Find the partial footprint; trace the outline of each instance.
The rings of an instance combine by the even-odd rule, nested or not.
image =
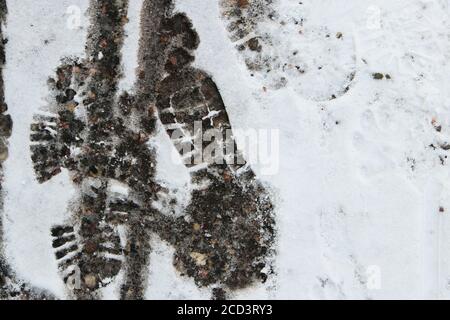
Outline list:
[[[330,100],[340,97],[349,90],[356,73],[356,62],[353,35],[342,30],[327,26],[327,20],[325,16],[320,19],[308,19],[318,5],[326,8],[326,1],[297,1],[263,0],[221,0],[220,4],[230,37],[246,64],[251,74],[259,78],[270,88],[277,89],[287,86],[291,87],[305,98],[318,101]]]

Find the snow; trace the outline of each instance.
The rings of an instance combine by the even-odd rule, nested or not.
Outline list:
[[[138,63],[137,57],[140,34],[140,19],[142,4],[142,0],[130,0],[128,6],[128,22],[125,26],[125,32],[126,36],[124,42],[122,53],[123,69],[123,78],[120,82],[119,87],[119,91],[128,91],[132,90],[135,83],[135,74]]]
[[[13,134],[9,141],[10,155],[5,164],[5,175],[4,188],[6,193],[4,215],[5,242],[8,261],[21,278],[40,288],[46,289],[60,297],[64,297],[63,282],[58,274],[56,262],[51,245],[50,227],[63,222],[67,214],[67,203],[75,195],[66,171],[59,175],[53,181],[40,185],[35,181],[29,150],[30,125],[34,114],[47,105],[46,99],[48,95],[47,79],[54,74],[61,58],[68,55],[83,55],[87,21],[82,17],[80,27],[70,28],[68,9],[75,4],[79,7],[81,13],[86,12],[88,0],[70,1],[63,0],[59,1],[43,0],[37,5],[35,1],[27,0],[8,1],[9,14],[6,29],[8,60],[4,74],[6,98],[14,124]]]
[[[310,73],[303,78],[291,76],[283,89],[271,85],[277,77],[252,75],[227,33],[217,0],[185,0],[176,2],[176,10],[188,13],[202,40],[196,54],[195,65],[211,74],[220,90],[235,129],[279,130],[278,170],[264,170],[264,164],[256,165],[255,170],[273,191],[276,204],[278,237],[275,261],[276,275],[265,284],[235,292],[233,298],[263,299],[268,298],[347,299],[450,298],[450,231],[450,175],[446,153],[438,147],[449,141],[450,65],[449,9],[447,0],[389,0],[360,1],[314,0],[300,1],[287,0],[275,1],[275,7],[286,20],[295,15],[308,16],[306,37],[301,40],[291,25],[281,28],[272,22],[259,25],[256,32],[269,33],[277,42],[273,52],[283,61],[292,50],[302,51],[297,59],[305,59],[307,65],[315,66],[316,56],[326,60],[329,68],[343,67],[335,73]],[[66,297],[51,246],[50,226],[63,222],[67,215],[67,205],[75,194],[66,172],[40,186],[34,178],[29,151],[29,128],[33,114],[46,105],[47,81],[64,55],[83,56],[87,21],[82,15],[80,28],[69,28],[67,9],[73,5],[85,13],[89,0],[41,0],[38,5],[32,0],[8,0],[9,11],[7,27],[7,66],[5,72],[6,97],[14,123],[9,159],[5,163],[5,199],[4,222],[7,259],[20,277],[62,298]],[[174,250],[155,237],[152,241],[151,267],[149,271],[148,299],[208,299],[211,292],[196,287],[192,280],[178,277],[170,261]],[[188,203],[190,186],[187,169],[173,162],[172,146],[161,129],[152,141],[158,152],[158,177],[184,205]],[[122,90],[132,90],[135,76],[140,1],[134,0],[130,4],[124,51],[124,79],[120,85]],[[325,100],[353,69],[357,71],[349,91],[333,100]],[[346,42],[325,55],[324,30],[333,36],[341,31]],[[113,285],[104,290],[105,298],[117,298],[119,277]],[[390,74],[391,79],[374,80],[372,73]],[[244,146],[245,137],[236,130],[239,146]],[[127,192],[121,185],[114,185],[118,193]],[[441,133],[435,130],[436,125],[442,126]]]
[[[269,286],[265,295],[249,290],[238,297],[316,298],[448,298],[448,261],[445,257],[449,235],[445,233],[448,216],[439,212],[439,206],[448,207],[448,170],[440,164],[437,153],[429,149],[430,144],[445,139],[445,128],[439,135],[430,124],[434,116],[441,123],[448,123],[448,37],[448,9],[446,1],[302,1],[311,11],[309,18],[316,25],[354,35],[355,51],[357,70],[353,87],[341,98],[327,102],[315,102],[293,85],[279,90],[271,88],[264,90],[260,79],[251,76],[240,56],[228,39],[223,22],[210,18],[220,15],[216,1],[178,1],[178,7],[192,18],[202,40],[195,64],[212,74],[223,96],[235,128],[253,128],[280,129],[280,169],[277,175],[262,176],[278,193],[278,236],[277,275],[275,289]],[[374,72],[390,73],[392,81],[376,81],[371,77]],[[277,50],[282,53],[297,35],[293,34]],[[311,79],[318,90],[327,88],[327,82]],[[373,12],[380,15],[380,30],[373,23]],[[281,27],[273,31],[275,37],[286,37]],[[299,1],[280,1],[281,6],[297,3]],[[408,159],[415,159],[414,171]],[[338,65],[339,61],[333,60],[329,63]]]

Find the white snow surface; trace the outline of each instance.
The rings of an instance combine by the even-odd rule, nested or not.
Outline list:
[[[312,77],[300,88],[292,81],[283,89],[267,88],[262,78],[252,76],[228,35],[219,8],[219,0],[178,0],[175,7],[191,18],[201,40],[194,65],[211,74],[223,97],[234,128],[279,129],[279,168],[275,174],[265,175],[262,167],[254,167],[261,179],[271,187],[276,205],[277,231],[275,274],[265,285],[259,285],[234,293],[232,298],[273,299],[418,299],[450,298],[450,226],[450,174],[446,152],[438,147],[450,142],[450,40],[449,5],[447,0],[302,0],[314,25],[352,36],[352,43],[346,56],[355,58],[356,77],[350,91],[337,99],[326,102],[316,102],[305,88],[315,89],[314,94],[330,89],[326,78]],[[3,213],[7,260],[20,277],[63,298],[67,298],[51,247],[50,226],[63,222],[67,215],[67,206],[74,193],[66,171],[41,186],[36,182],[32,168],[29,149],[29,128],[33,114],[45,106],[48,95],[47,78],[53,75],[61,57],[69,55],[83,57],[86,32],[88,25],[87,17],[82,16],[80,28],[68,28],[67,8],[77,5],[84,14],[89,0],[8,0],[8,8],[5,81],[6,97],[14,123],[13,135],[10,140],[10,156],[5,165],[5,209]],[[156,237],[152,241],[151,267],[146,297],[150,299],[207,299],[211,295],[207,289],[198,289],[192,280],[178,276],[171,263],[172,249]],[[189,181],[186,170],[170,161],[171,144],[161,129],[154,141],[159,154],[158,177],[179,192],[176,196],[188,202]],[[120,89],[131,90],[135,76],[140,0],[131,0],[124,55],[124,78]],[[277,52],[291,51],[299,34],[289,29],[269,28],[273,38],[279,39]],[[281,11],[299,5],[299,1],[281,0],[276,4]],[[105,298],[118,298],[118,285],[105,289]],[[374,80],[372,74],[378,72],[391,75],[391,80]],[[320,55],[321,45],[309,45],[307,53]],[[339,65],[339,56],[329,55],[330,65]],[[320,39],[310,35],[312,43],[320,44]]]

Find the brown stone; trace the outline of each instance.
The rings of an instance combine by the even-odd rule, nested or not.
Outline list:
[[[248,7],[249,3],[249,0],[238,0],[237,3],[240,8],[244,8]]]
[[[91,289],[92,289],[96,288],[97,284],[97,280],[94,274],[89,274],[84,277],[84,281],[87,287]]]

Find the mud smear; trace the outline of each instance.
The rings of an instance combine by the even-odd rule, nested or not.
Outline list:
[[[285,7],[290,8],[288,12],[278,12],[278,0],[220,0],[221,11],[230,37],[252,76],[258,76],[268,88],[276,90],[288,85],[308,99],[319,101],[333,100],[345,94],[350,90],[356,74],[356,60],[345,52],[355,52],[352,38],[338,31],[332,31],[325,27],[318,28],[308,24],[308,20],[301,10],[306,6],[303,2],[293,2]],[[320,56],[315,55],[306,47],[311,46],[316,47],[316,51],[320,51]],[[339,64],[329,63],[339,55]],[[279,36],[273,33],[280,32]],[[295,37],[297,43],[293,43]],[[288,42],[282,42],[289,38]]]
[[[50,294],[33,287],[17,278],[17,277],[6,262],[3,251],[3,235],[2,212],[0,212],[0,300],[29,300],[33,299],[42,300],[54,299]],[[7,40],[3,37],[2,26],[6,21],[7,9],[6,0],[0,0],[0,88],[0,210],[2,211],[3,207],[3,190],[1,184],[3,181],[3,163],[8,157],[8,144],[7,139],[11,136],[12,130],[12,120],[10,116],[6,114],[8,109],[5,99],[4,93],[3,70],[5,63],[5,45]]]

